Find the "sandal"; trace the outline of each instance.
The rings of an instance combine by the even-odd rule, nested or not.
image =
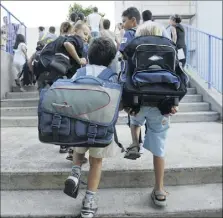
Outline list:
[[[166,197],[168,193],[164,191],[160,191],[156,190],[158,191],[153,190],[151,194],[151,197],[155,205],[161,207],[165,207],[167,205],[166,198]]]
[[[131,147],[127,148],[126,153],[124,157],[124,158],[128,159],[135,160],[140,157],[141,157],[140,151],[139,153],[140,147],[138,146],[131,146],[133,147],[129,146]]]

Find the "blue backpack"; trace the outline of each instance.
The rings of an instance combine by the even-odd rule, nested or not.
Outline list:
[[[113,136],[115,133],[115,140],[119,146],[123,148],[121,144],[117,140],[117,136],[115,130],[115,125],[117,121],[119,112],[119,106],[122,94],[122,87],[119,83],[110,82],[110,79],[117,74],[112,72],[111,69],[107,68],[100,73],[98,77],[90,76],[86,76],[86,67],[78,69],[75,79],[59,79],[48,89],[43,89],[40,94],[40,99],[38,109],[38,125],[39,139],[41,142],[59,145],[64,145],[74,147],[107,147],[113,140]]]

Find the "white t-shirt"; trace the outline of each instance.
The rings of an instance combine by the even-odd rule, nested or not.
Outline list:
[[[91,28],[91,32],[99,32],[99,28],[101,19],[102,17],[97,13],[93,13],[89,15],[88,16],[88,23]]]
[[[13,59],[13,62],[20,65],[24,65],[26,61],[25,55],[23,51],[23,50],[27,51],[27,47],[25,43],[21,43],[17,46],[19,47],[15,50],[13,51],[15,51]]]

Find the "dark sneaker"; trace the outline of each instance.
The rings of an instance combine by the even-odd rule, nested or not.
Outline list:
[[[64,193],[73,198],[76,198],[77,197],[80,183],[81,169],[80,167],[73,167],[72,169],[71,176],[70,176],[66,179],[65,184]]]
[[[140,150],[140,147],[136,145],[134,146],[131,145],[128,149],[127,147],[126,153],[124,157],[124,158],[128,159],[135,160],[140,157],[141,157],[139,150]]]
[[[81,218],[93,218],[95,215],[98,209],[97,202],[96,204],[95,196],[91,196],[93,197],[87,198],[85,197],[82,203],[83,203],[81,211]]]
[[[67,153],[68,151],[67,147],[65,146],[60,146],[59,154],[60,153]]]

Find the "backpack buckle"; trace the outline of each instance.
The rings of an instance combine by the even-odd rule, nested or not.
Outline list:
[[[88,139],[88,144],[94,144],[95,142],[95,138],[97,134],[97,127],[99,127],[95,124],[91,124],[91,122],[88,127],[88,131],[87,135]]]
[[[51,126],[54,130],[55,128],[58,129],[60,128],[62,117],[60,115],[56,114],[54,114]]]

